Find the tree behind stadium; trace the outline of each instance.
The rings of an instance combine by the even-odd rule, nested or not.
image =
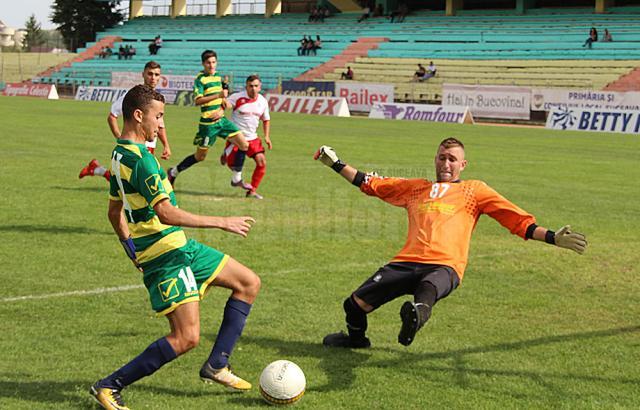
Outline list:
[[[121,0],[56,0],[51,7],[53,11],[51,16],[52,22],[59,25],[58,29],[61,33],[69,50],[75,52],[79,47],[83,47],[87,42],[95,40],[96,33],[112,27],[123,20],[123,15],[116,9]]]
[[[37,22],[34,14],[33,13],[25,23],[26,33],[22,42],[22,46],[23,50],[28,51],[33,47],[39,46],[45,43],[45,36],[41,28],[41,24]]]

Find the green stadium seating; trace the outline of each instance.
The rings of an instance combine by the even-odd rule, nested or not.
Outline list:
[[[137,49],[137,55],[129,60],[119,60],[114,56],[108,59],[95,59],[76,63],[41,81],[68,84],[86,83],[108,85],[112,71],[139,71],[146,61],[153,59],[161,63],[164,73],[194,76],[201,68],[199,56],[204,49],[215,49],[219,56],[219,73],[231,75],[237,89],[246,75],[257,73],[262,76],[265,89],[275,88],[280,81],[292,79],[340,54],[348,45],[362,37],[388,38],[377,49],[369,50],[368,58],[359,58],[351,64],[360,80],[394,82],[402,91],[408,88],[401,84],[411,77],[417,63],[435,60],[439,68],[438,76],[419,86],[421,96],[436,97],[443,82],[510,84],[598,88],[636,66],[640,57],[640,8],[610,8],[611,14],[593,14],[591,9],[531,9],[524,15],[517,15],[512,11],[461,10],[458,16],[448,17],[441,12],[427,11],[410,15],[403,24],[392,24],[385,18],[372,18],[356,24],[357,14],[343,13],[325,20],[323,24],[307,23],[307,15],[285,14],[266,19],[261,15],[228,16],[220,19],[209,16],[165,17],[140,17],[98,34],[97,40],[106,36],[118,36]],[[296,56],[301,35],[321,36],[324,48],[315,56]],[[592,24],[602,32],[607,27],[615,40],[609,43],[595,42],[591,50],[582,47]],[[148,56],[147,45],[157,34],[164,38],[163,47],[156,56]],[[327,74],[324,79],[335,79],[343,69]]]

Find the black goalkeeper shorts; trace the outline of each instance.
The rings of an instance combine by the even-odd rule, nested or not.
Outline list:
[[[458,276],[452,268],[444,265],[424,264],[412,262],[391,262],[381,268],[361,285],[354,293],[358,297],[375,309],[392,300],[404,295],[413,295],[418,285],[424,281],[431,283],[437,289],[437,301],[449,295],[459,284]]]

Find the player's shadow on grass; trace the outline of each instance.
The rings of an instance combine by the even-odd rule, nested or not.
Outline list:
[[[277,350],[279,357],[291,359],[295,361],[295,357],[311,357],[319,359],[319,366],[326,375],[328,380],[326,384],[319,386],[312,385],[307,387],[307,391],[326,392],[344,390],[349,390],[356,379],[354,372],[357,368],[365,364],[369,359],[371,355],[365,350],[331,349],[323,346],[320,342],[314,343],[302,341],[278,339],[274,338],[243,335],[242,340],[243,343],[254,343],[264,349]],[[344,363],[348,363],[347,367]]]
[[[480,368],[473,368],[466,365],[469,356],[476,354],[484,355],[494,353],[502,354],[506,352],[523,350],[540,346],[558,345],[580,341],[587,341],[627,334],[640,333],[640,325],[633,326],[542,337],[526,340],[471,347],[457,350],[425,353],[384,349],[390,351],[395,351],[398,355],[392,359],[376,361],[368,364],[373,367],[386,368],[393,366],[411,368],[413,374],[424,373],[425,378],[433,379],[433,374],[446,375],[442,380],[448,385],[455,384],[463,388],[470,388],[468,376],[509,377],[516,377],[530,380],[549,390],[559,390],[550,380],[571,380],[583,382],[598,382],[636,385],[640,384],[640,379],[621,376],[617,377],[608,377],[595,374],[580,374],[579,368],[570,373],[564,372],[540,372],[520,370]],[[570,356],[574,351],[568,351]],[[563,349],[560,345],[556,349]],[[571,350],[572,346],[566,349]]]
[[[54,226],[25,224],[23,225],[0,225],[0,232],[36,233],[63,234],[88,234],[109,235],[113,235],[113,233],[105,231],[79,226],[68,226],[58,225]]]
[[[51,381],[47,380],[37,381],[23,381],[29,375],[13,373],[0,373],[1,377],[9,379],[12,381],[0,381],[0,405],[5,399],[12,399],[33,404],[32,408],[66,408],[95,409],[99,407],[89,394],[89,388],[96,380],[85,380]],[[197,391],[188,391],[152,385],[136,384],[134,388],[139,391],[146,391],[156,395],[165,395],[175,397],[181,397],[187,395],[191,398],[197,397],[228,396],[229,392],[216,386],[207,386],[198,381],[203,387]],[[255,398],[253,405],[260,402],[260,398]]]
[[[25,375],[19,375],[7,373],[3,373],[2,376],[12,380],[8,381],[0,381],[0,404],[5,400],[2,399],[11,399],[33,403],[32,408],[69,408],[72,402],[76,405],[72,408],[91,408],[95,409],[95,402],[91,400],[88,391],[89,387],[92,382],[75,380],[71,381],[24,381]],[[78,392],[83,389],[87,392],[86,399],[83,404],[78,402]]]

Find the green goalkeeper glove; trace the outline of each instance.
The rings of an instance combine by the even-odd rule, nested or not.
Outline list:
[[[569,224],[561,228],[560,230],[555,233],[554,238],[556,246],[572,250],[580,254],[583,254],[587,246],[586,237],[582,234],[574,232],[571,232]]]
[[[315,154],[314,157],[315,160],[319,160],[325,165],[329,167],[333,167],[339,160],[335,151],[329,146],[322,145]]]

